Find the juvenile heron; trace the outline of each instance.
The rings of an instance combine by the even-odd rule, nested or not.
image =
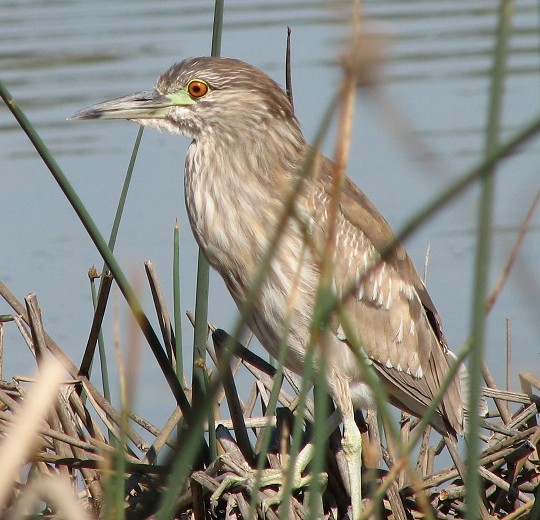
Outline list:
[[[200,57],[181,61],[159,77],[154,89],[94,105],[75,114],[72,119],[125,119],[192,138],[185,164],[185,200],[192,231],[208,262],[219,272],[238,306],[245,299],[291,190],[299,176],[308,148],[288,97],[278,84],[257,68],[232,58]],[[423,283],[401,244],[381,260],[382,249],[394,239],[388,223],[356,185],[347,177],[342,188],[336,224],[336,237],[332,285],[337,294],[348,293],[343,299],[344,310],[369,363],[395,406],[422,417],[455,360],[447,346],[436,310]],[[318,154],[295,199],[295,217],[289,219],[248,324],[264,347],[277,358],[281,338],[287,337],[286,366],[302,374],[321,270],[321,254],[328,235],[334,163]],[[360,476],[352,461],[358,461],[361,439],[353,415],[354,408],[375,406],[371,390],[364,382],[363,370],[337,317],[332,319],[320,350],[326,352],[326,376],[330,390],[344,421],[344,452],[348,458],[354,517],[360,510]],[[444,436],[463,432],[464,418],[460,377],[451,382],[431,422]]]

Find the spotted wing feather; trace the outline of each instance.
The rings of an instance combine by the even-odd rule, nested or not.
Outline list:
[[[336,248],[335,284],[344,295],[344,304],[361,346],[373,362],[373,366],[394,404],[418,416],[422,416],[440,387],[453,361],[448,350],[438,315],[424,285],[402,245],[398,244],[381,260],[382,255],[394,240],[394,235],[389,225],[372,203],[348,178],[344,185],[341,197]],[[448,388],[432,423],[438,430],[462,431],[463,415],[459,378],[455,378]],[[318,196],[330,205],[332,162],[323,163],[322,193]]]

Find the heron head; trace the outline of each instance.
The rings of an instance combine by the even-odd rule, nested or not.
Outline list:
[[[128,119],[143,125],[198,139],[205,135],[219,135],[237,140],[251,132],[262,130],[266,132],[277,127],[283,128],[278,133],[290,132],[300,134],[300,130],[289,99],[281,87],[267,75],[255,67],[236,59],[212,57],[189,58],[174,65],[159,77],[153,89],[99,103],[75,113],[70,119]]]

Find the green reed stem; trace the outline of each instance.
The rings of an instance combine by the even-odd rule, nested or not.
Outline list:
[[[134,167],[144,129],[145,128],[140,125],[136,138],[131,155],[114,219],[108,243],[109,249],[113,252],[114,250],[121,220],[125,206],[127,195],[131,181]],[[102,383],[105,397],[110,403],[110,397],[108,375],[107,361],[104,344],[103,336],[101,330],[98,335],[98,349],[100,357]],[[107,275],[108,270],[106,262],[104,263],[101,276],[97,298],[94,298],[94,312],[101,296],[103,284],[103,277]]]
[[[156,518],[160,520],[169,519],[174,511],[178,490],[183,488],[191,470],[191,465],[195,461],[199,439],[203,434],[203,425],[205,416],[210,426],[214,424],[212,401],[216,390],[207,388],[206,370],[205,361],[208,324],[209,265],[199,249],[195,313],[193,354],[192,401],[196,410],[191,432],[187,435],[180,437],[182,450],[177,453],[176,459],[173,464],[166,491],[162,494]],[[216,56],[220,54],[223,19],[223,0],[216,0],[215,6],[211,55]],[[209,462],[217,457],[216,451],[215,430],[209,431],[210,443],[208,458]],[[179,297],[175,300],[175,323],[178,327],[180,322]],[[177,342],[182,331],[177,328]],[[175,291],[179,290],[179,285],[175,282]],[[177,357],[177,367],[179,361],[182,357]],[[173,270],[177,273],[177,267]]]
[[[181,384],[185,386],[183,362],[182,322],[181,294],[180,289],[180,270],[179,247],[179,225],[177,220],[174,227],[173,240],[173,300],[174,332],[176,367],[177,376]]]
[[[303,422],[302,418],[307,402],[307,395],[313,380],[315,353],[316,345],[310,340],[305,353],[304,370],[303,370],[297,407],[298,413],[294,422],[288,464],[286,468],[284,479],[282,500],[279,512],[280,518],[290,518],[289,510],[293,492],[294,476],[296,465],[300,451],[302,439],[302,428]]]
[[[213,56],[221,56],[221,50],[222,34],[223,24],[224,0],[215,0],[214,12],[213,33],[212,37],[211,54]]]
[[[192,404],[197,407],[206,401],[206,388],[205,379],[206,365],[205,361],[206,355],[206,346],[208,331],[208,304],[209,282],[209,266],[201,251],[199,249],[198,261],[195,312],[193,355],[192,390]],[[208,412],[211,413],[211,407]]]
[[[100,363],[100,368],[104,398],[108,401],[111,402],[111,397],[107,362],[102,331],[100,330],[97,341]],[[97,307],[99,288],[97,291],[93,278],[91,281],[91,290],[94,312]],[[112,442],[113,438],[109,431],[109,440]]]
[[[316,358],[317,370],[314,376],[314,424],[312,436],[312,440],[314,448],[314,454],[309,469],[310,474],[314,476],[309,489],[310,494],[308,502],[307,520],[315,520],[323,515],[319,508],[321,501],[321,494],[323,491],[323,486],[321,481],[317,476],[323,473],[326,459],[328,442],[327,419],[329,415],[329,395],[328,384],[326,376],[328,367],[326,352],[323,345],[317,345],[320,355]],[[318,326],[315,321],[313,326]],[[327,332],[327,326],[324,330]]]
[[[478,246],[476,251],[475,274],[472,315],[472,345],[470,358],[469,425],[471,434],[467,446],[467,505],[466,518],[470,520],[477,518],[481,500],[480,479],[478,472],[480,445],[477,433],[480,428],[480,419],[478,415],[482,368],[485,344],[486,309],[485,304],[488,287],[495,184],[495,175],[488,175],[482,179],[478,223]],[[513,0],[501,0],[499,5],[498,24],[493,58],[488,117],[486,131],[485,157],[487,157],[497,150],[499,143],[500,124],[504,94],[504,85],[508,52],[508,44],[512,28]]]
[[[125,206],[125,204],[137,156],[144,130],[144,126],[139,126],[137,134],[128,166],[117,208],[108,244],[111,251],[114,251],[116,241],[121,220]]]
[[[6,87],[0,81],[0,95],[16,119],[23,130],[27,135],[69,202],[72,206],[99,252],[113,274],[116,281],[145,337],[148,342],[177,402],[188,418],[191,414],[191,407],[171,367],[163,348],[136,295],[119,265],[91,216],[65,175],[36,131]]]
[[[283,336],[280,342],[276,371],[273,380],[273,384],[267,406],[265,416],[270,417],[276,413],[276,408],[284,376],[283,371],[286,354],[288,346],[287,341],[289,326],[289,317],[284,328]],[[263,471],[266,465],[267,456],[271,438],[272,426],[268,423],[263,429],[262,434],[262,440],[260,446],[260,451],[257,455],[257,461],[255,477],[253,485],[253,489],[258,489],[263,475]],[[256,518],[257,497],[257,493],[252,493],[250,501],[249,518]]]
[[[206,259],[199,249],[198,262],[195,313],[194,334],[193,371],[192,378],[192,402],[197,406],[206,400],[205,372],[206,344],[208,333],[208,305],[209,283],[209,266]],[[223,0],[216,0],[215,4],[213,28],[211,55],[216,56],[220,55],[223,20]],[[215,453],[210,453],[211,461],[218,455]],[[215,432],[210,430],[209,435],[214,436]],[[212,408],[209,408],[209,414],[213,413]],[[214,421],[210,416],[210,422]],[[212,442],[209,444],[213,445],[216,443]]]

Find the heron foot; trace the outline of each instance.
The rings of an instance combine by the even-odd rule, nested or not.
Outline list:
[[[210,505],[213,513],[214,513],[223,494],[230,489],[236,487],[246,491],[251,496],[257,494],[257,502],[265,513],[270,507],[278,505],[283,501],[284,493],[284,484],[286,477],[286,468],[274,469],[252,470],[251,468],[241,474],[229,472],[224,476],[220,484],[210,496]],[[302,473],[312,457],[313,449],[312,445],[308,445],[298,454],[292,476],[291,489],[295,491],[305,488],[317,482],[320,490],[325,487],[328,479],[327,473],[309,474],[303,477]],[[277,487],[277,491],[268,490]],[[274,494],[269,496],[269,492]]]
[[[292,489],[293,491],[308,487],[317,481],[319,489],[324,489],[328,481],[328,477],[326,473],[322,472],[322,473],[311,474],[304,477],[300,475],[293,475]],[[266,513],[270,507],[278,505],[282,503],[284,496],[284,485],[279,485],[278,491],[272,496],[264,499],[261,504],[263,512]],[[283,479],[281,481],[282,484]]]
[[[254,489],[263,489],[266,487],[278,485],[282,482],[282,471],[275,469],[267,469],[261,471],[253,470],[246,475],[239,475],[230,473],[225,476],[218,487],[210,497],[210,504],[213,512],[214,512],[223,493],[232,488],[237,487],[244,489],[251,495]]]

